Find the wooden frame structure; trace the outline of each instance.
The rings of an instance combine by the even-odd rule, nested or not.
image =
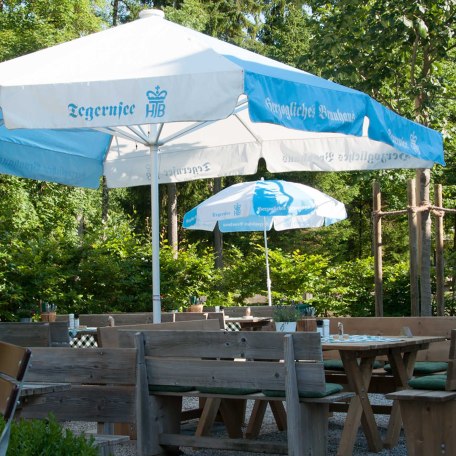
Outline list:
[[[435,256],[436,268],[436,293],[437,315],[444,316],[444,264],[443,255],[444,241],[443,218],[446,213],[456,213],[456,209],[443,208],[442,191],[442,184],[436,184],[434,194],[434,205],[430,204],[429,200],[423,200],[417,205],[416,180],[411,178],[408,183],[408,209],[383,212],[380,204],[382,204],[380,187],[378,182],[373,182],[373,234],[374,256],[375,286],[375,315],[379,317],[383,316],[383,269],[382,256],[383,252],[382,233],[382,217],[408,214],[409,236],[410,290],[411,298],[411,316],[431,316],[430,275],[426,271],[425,250],[423,250],[424,239],[430,242],[430,233],[429,214],[434,215],[436,224]],[[425,219],[419,223],[420,215]]]

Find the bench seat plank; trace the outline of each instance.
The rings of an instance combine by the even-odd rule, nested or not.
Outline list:
[[[456,391],[445,391],[427,390],[423,390],[409,389],[387,394],[385,397],[389,399],[400,400],[412,401],[417,400],[421,400],[441,402],[456,399]]]
[[[244,439],[223,439],[219,437],[210,437],[206,436],[200,437],[196,437],[191,435],[162,433],[159,437],[159,443],[162,445],[192,447],[202,447],[211,449],[243,451],[248,452],[272,454],[288,454],[287,446],[285,443],[266,441],[255,441]]]

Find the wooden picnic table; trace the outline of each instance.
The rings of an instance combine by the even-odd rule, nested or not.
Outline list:
[[[370,380],[372,376],[374,359],[378,356],[388,356],[397,390],[408,388],[408,381],[412,374],[418,350],[427,349],[431,343],[442,341],[445,337],[433,336],[396,337],[392,336],[349,336],[345,339],[340,340],[333,337],[322,340],[322,350],[338,350],[343,364],[350,390],[356,394],[350,401],[339,448],[338,454],[351,454],[359,426],[362,425],[371,452],[380,452],[384,447],[391,448],[397,444],[402,424],[399,407],[395,400],[393,404],[385,442],[383,442],[378,429],[368,394]]]

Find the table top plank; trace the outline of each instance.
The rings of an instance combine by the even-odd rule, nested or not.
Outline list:
[[[385,341],[378,337],[374,338],[359,336],[359,340],[350,339],[342,340],[342,341],[331,338],[331,342],[325,339],[322,339],[322,350],[342,350],[346,351],[373,350],[378,350],[396,348],[407,348],[415,346],[418,350],[422,345],[426,345],[431,343],[445,340],[444,336],[415,336],[411,337],[397,336],[384,336]]]

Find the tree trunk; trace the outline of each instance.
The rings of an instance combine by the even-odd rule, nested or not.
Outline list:
[[[436,261],[436,307],[438,316],[444,316],[445,305],[444,302],[444,288],[445,284],[444,275],[444,259],[443,255],[444,249],[444,212],[442,211],[435,215],[436,229],[435,241]],[[442,184],[436,184],[434,192],[435,207],[443,207],[442,192]]]
[[[102,182],[102,222],[104,223],[106,222],[108,218],[109,208],[109,190],[107,186],[106,179],[103,175]]]
[[[454,264],[452,266],[452,298],[453,304],[456,299],[456,268]],[[455,213],[453,220],[453,251],[456,251],[456,215]]]
[[[215,261],[215,266],[218,270],[223,268],[223,236],[217,224],[214,230],[214,239]],[[221,178],[215,178],[214,183],[213,194],[217,193],[221,190],[221,186],[222,182]]]
[[[173,253],[173,257],[176,259],[178,255],[178,228],[177,205],[177,188],[176,183],[167,183],[168,203],[167,207],[168,221],[168,240],[169,244],[172,248]]]
[[[408,213],[409,235],[409,259],[410,283],[411,316],[419,316],[420,312],[419,293],[419,276],[418,243],[417,213],[416,210],[416,179],[411,179],[408,183],[408,205],[410,209]]]
[[[375,285],[375,317],[383,317],[383,280],[382,257],[382,227],[381,216],[377,213],[381,211],[381,195],[379,183],[374,180],[373,187],[373,220],[374,228],[373,226],[374,246],[374,263]]]
[[[112,16],[113,18],[112,25],[115,26],[117,25],[118,12],[119,0],[113,0],[113,5]]]
[[[430,274],[431,244],[431,223],[430,210],[421,212],[421,253],[420,257],[421,261],[421,271],[420,289],[421,299],[421,316],[432,316],[432,310],[431,278]],[[420,199],[422,207],[430,204],[429,199],[430,169],[419,170],[420,180]]]

